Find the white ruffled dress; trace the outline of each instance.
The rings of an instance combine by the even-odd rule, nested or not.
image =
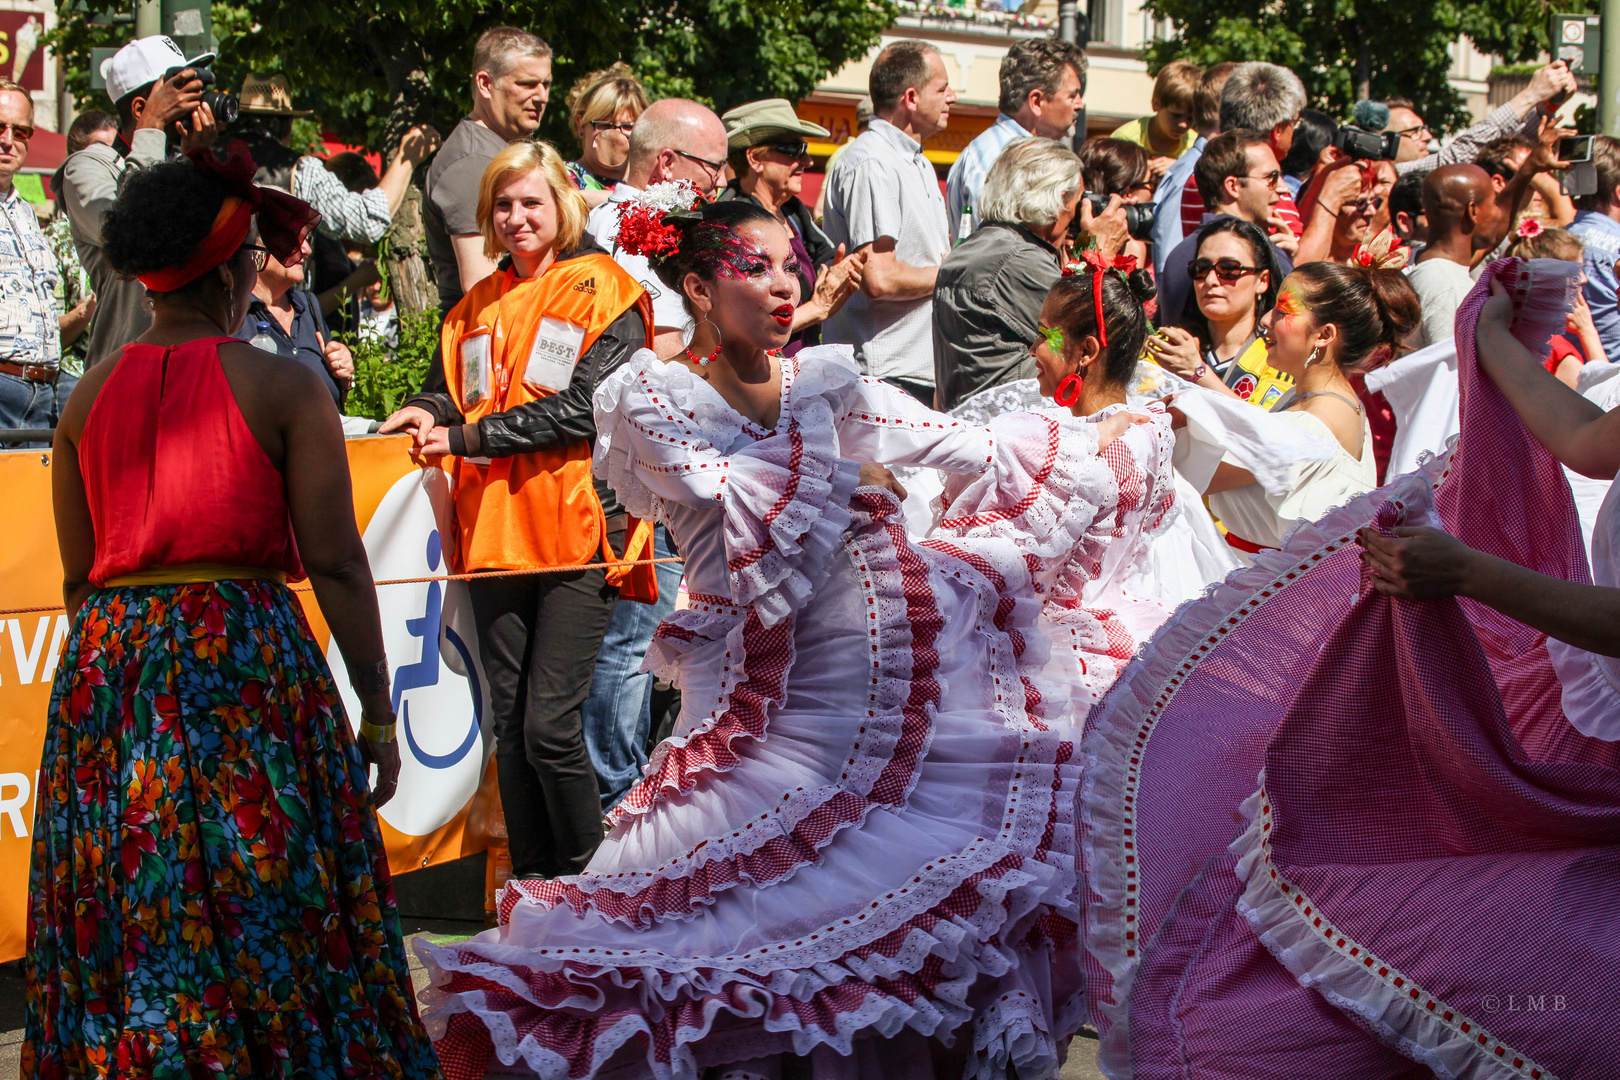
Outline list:
[[[1038,576],[1100,517],[1112,532],[1117,471],[1098,459],[1095,424],[1065,416],[1003,417],[1011,438],[949,419],[858,373],[846,347],[817,347],[783,361],[781,420],[772,432],[748,423],[688,369],[641,351],[597,390],[597,464],[631,512],[665,522],[679,542],[693,604],[661,624],[646,665],[681,685],[684,709],[675,735],[657,748],[642,780],[612,812],[610,834],[583,875],[512,883],[501,897],[501,926],[459,946],[418,946],[434,977],[424,1013],[450,1080],[482,1076],[494,1063],[553,1078],[605,1075],[695,1078],[718,1066],[726,1077],[780,1077],[783,1055],[806,1057],[815,1076],[1054,1077],[1082,1017],[1074,817],[1079,778],[1073,726],[1041,718],[1055,698],[1039,689]],[[978,511],[994,520],[921,543],[908,536],[898,502],[884,490],[857,487],[858,461],[918,465],[975,478]]]

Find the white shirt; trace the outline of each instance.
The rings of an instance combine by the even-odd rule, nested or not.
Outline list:
[[[664,283],[656,274],[645,257],[620,250],[616,243],[621,205],[639,195],[642,190],[620,181],[612,190],[607,200],[592,210],[587,219],[586,230],[613,258],[621,268],[642,285],[652,303],[655,327],[660,331],[678,328],[684,341],[690,341],[696,325],[679,294]]]
[[[1455,318],[1457,309],[1475,284],[1468,266],[1440,257],[1421,261],[1407,271],[1408,278],[1422,303],[1422,322],[1405,343],[1412,350],[1420,349],[1455,336]]]
[[[868,130],[851,143],[828,177],[824,229],[832,243],[853,251],[886,235],[895,241],[895,259],[916,268],[939,267],[951,249],[945,204],[936,175],[919,142],[882,119],[874,118]],[[864,373],[879,379],[899,379],[925,386],[934,386],[932,295],[909,301],[875,300],[858,291],[824,327],[823,342],[851,344]]]

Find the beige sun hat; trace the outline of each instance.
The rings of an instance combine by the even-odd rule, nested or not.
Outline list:
[[[747,103],[731,109],[722,116],[728,135],[728,148],[734,150],[759,145],[786,135],[810,139],[827,138],[830,134],[828,129],[804,120],[797,115],[789,101],[780,97]]]
[[[289,83],[283,74],[265,75],[252,73],[245,78],[239,96],[241,114],[247,114],[301,117],[312,115],[313,110],[299,110],[293,108]]]

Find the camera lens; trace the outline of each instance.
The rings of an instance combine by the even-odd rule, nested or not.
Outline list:
[[[208,106],[218,124],[227,125],[237,121],[240,111],[240,104],[236,96],[218,90],[205,90],[201,95],[202,103]]]

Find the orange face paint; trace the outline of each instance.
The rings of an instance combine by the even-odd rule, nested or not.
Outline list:
[[[1276,304],[1276,310],[1280,316],[1290,318],[1300,317],[1307,314],[1307,309],[1302,300],[1291,286],[1285,285],[1279,293]]]

